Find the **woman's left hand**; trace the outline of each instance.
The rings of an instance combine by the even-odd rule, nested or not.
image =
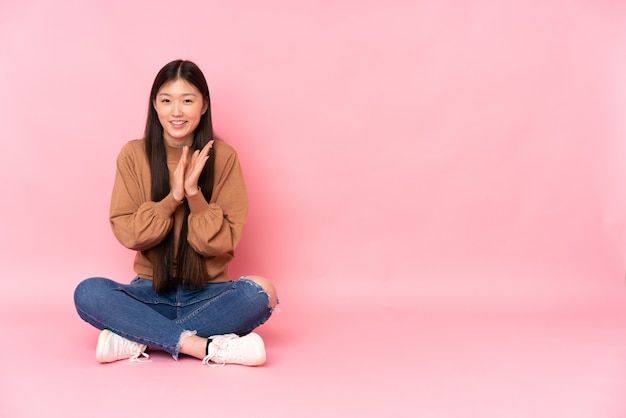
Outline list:
[[[198,182],[200,175],[209,157],[209,152],[213,145],[213,140],[206,144],[202,150],[197,150],[193,152],[191,159],[185,170],[184,190],[187,196],[193,196],[199,191]]]

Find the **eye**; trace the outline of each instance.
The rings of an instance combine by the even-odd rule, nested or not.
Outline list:
[[[191,99],[185,99],[184,102],[185,103],[189,104],[193,103],[193,100]]]
[[[169,99],[165,98],[161,100],[161,103],[169,103],[170,101]]]

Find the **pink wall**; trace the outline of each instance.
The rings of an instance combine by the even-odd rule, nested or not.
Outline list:
[[[14,289],[32,288],[32,300],[70,299],[74,285],[85,276],[102,275],[125,281],[131,279],[131,253],[118,245],[109,229],[107,214],[116,156],[123,143],[142,134],[149,87],[158,68],[173,58],[195,60],[204,70],[211,86],[214,119],[218,132],[239,151],[250,190],[251,205],[249,223],[233,273],[253,272],[273,277],[289,300],[306,297],[339,304],[345,294],[368,301],[382,298],[439,305],[512,306],[622,303],[624,298],[626,182],[626,8],[617,1],[363,1],[113,1],[30,1],[0,3],[0,121],[2,125],[0,164],[4,195],[0,213],[0,295],[11,300]]]

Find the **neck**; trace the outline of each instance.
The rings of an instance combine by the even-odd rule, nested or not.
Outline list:
[[[171,138],[166,136],[165,135],[163,139],[166,145],[172,148],[182,148],[185,146],[191,146],[193,143],[193,137],[194,136],[177,139],[179,138]]]

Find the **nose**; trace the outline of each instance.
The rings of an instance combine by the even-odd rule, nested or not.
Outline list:
[[[182,115],[182,104],[177,102],[174,102],[173,104],[172,111],[172,115]]]

